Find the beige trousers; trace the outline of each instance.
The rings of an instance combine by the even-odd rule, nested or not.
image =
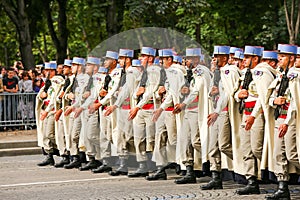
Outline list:
[[[245,131],[245,122],[246,118],[250,115],[247,115],[243,114],[242,121],[240,128],[240,132],[242,151],[244,164],[245,174],[246,178],[248,179],[253,176],[258,177],[258,163],[257,165],[258,160],[261,160],[262,154],[263,145],[264,133],[264,124],[265,122],[263,113],[262,113],[255,119],[254,123],[249,131]]]
[[[85,134],[87,138],[85,146],[86,148],[86,154],[89,156],[95,157],[96,159],[100,159],[100,125],[98,121],[98,112],[96,112],[92,114],[88,114],[87,112],[87,123],[85,127],[86,127],[86,132]]]
[[[58,148],[56,147],[55,134],[55,125],[54,112],[50,111],[47,116],[44,120],[43,129],[43,146],[46,153],[53,153],[54,148]]]
[[[176,118],[174,114],[173,115],[171,111],[163,111],[156,123],[155,145],[153,153],[153,157],[152,160],[157,163],[155,164],[158,166],[164,166],[170,163],[176,162],[176,151],[177,137]]]
[[[117,148],[117,153],[119,157],[122,157],[127,158],[129,154],[132,154],[132,156],[135,152],[134,140],[133,131],[133,122],[127,120],[129,114],[129,110],[125,110],[120,108],[120,109],[117,110],[117,132],[116,136]]]
[[[210,170],[212,171],[216,171],[221,172],[221,151],[231,159],[233,155],[232,154],[231,131],[231,127],[229,119],[229,116],[227,111],[223,111],[218,117],[218,118],[214,124],[211,128],[210,138],[209,145],[209,152]]]
[[[78,155],[79,151],[78,146],[79,142],[79,138],[82,125],[81,121],[81,117],[74,118],[74,113],[73,111],[70,115],[69,119],[70,129],[70,154],[71,156]]]
[[[284,119],[280,118],[278,118],[275,122],[275,126],[274,147],[274,158],[276,162],[275,165],[274,171],[278,181],[289,181],[289,164],[291,164],[300,169],[300,167],[297,150],[296,145],[296,113],[294,110],[292,113],[292,122],[290,126],[289,125],[288,130],[284,137],[280,138],[278,136],[278,129],[280,125],[284,123]]]
[[[136,151],[136,156],[137,162],[147,161],[148,160],[146,152],[153,152],[154,147],[155,143],[155,124],[152,120],[153,112],[153,110],[146,110],[140,109],[136,117],[135,123],[133,124],[134,136],[134,143]]]
[[[200,135],[198,121],[198,112],[186,110],[185,114],[184,115],[182,124],[181,129],[182,137],[180,137],[181,140],[180,145],[181,157],[185,166],[194,165],[194,163],[199,162],[199,161],[194,160],[196,159],[201,160],[201,148]],[[194,159],[194,154],[200,155],[200,157]]]
[[[111,116],[104,116],[104,110],[102,111],[101,109],[100,114],[100,136],[100,155],[101,159],[110,157],[111,155],[111,149],[113,140],[112,139],[112,123]]]
[[[66,144],[65,135],[63,119],[63,114],[61,115],[59,120],[55,122],[57,127],[57,132],[55,134],[55,139],[57,147],[57,149],[58,149],[61,156],[63,155],[67,155]]]

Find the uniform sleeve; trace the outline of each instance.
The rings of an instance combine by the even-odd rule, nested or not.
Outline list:
[[[198,77],[194,79],[195,81],[195,85],[194,87],[187,98],[185,99],[183,103],[186,105],[189,105],[199,94],[200,88],[204,86],[203,83],[203,82],[202,78]]]
[[[173,105],[173,101],[172,94],[170,93],[168,93],[164,101],[161,105],[160,108],[162,108],[164,110],[169,107]]]
[[[130,95],[130,88],[129,90],[128,86],[129,85],[127,81],[123,86],[120,92],[114,105],[118,107],[120,107],[128,96]]]
[[[114,79],[116,80],[112,80],[110,81],[115,81],[114,84],[114,86],[112,88],[107,94],[100,102],[103,106],[104,105],[108,104],[110,100],[115,93],[118,89],[119,87],[119,83],[121,78],[119,77],[117,78]]]
[[[220,114],[223,110],[228,104],[229,100],[229,98],[228,94],[224,91],[221,95],[217,103],[217,105],[214,111],[215,113]]]
[[[251,116],[255,117],[255,118],[259,116],[260,113],[261,115],[262,111],[262,105],[260,100],[259,97],[256,101],[255,105],[251,114]]]

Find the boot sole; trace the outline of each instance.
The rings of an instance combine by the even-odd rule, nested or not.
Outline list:
[[[200,187],[200,189],[205,190],[216,190],[223,189],[223,187],[218,187],[204,188]]]

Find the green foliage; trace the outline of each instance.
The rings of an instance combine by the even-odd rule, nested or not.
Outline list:
[[[207,51],[212,51],[213,45],[219,44],[223,44],[241,47],[247,44],[252,45],[260,45],[265,46],[265,49],[273,49],[277,43],[286,43],[290,40],[287,30],[283,6],[281,0],[268,0],[262,1],[250,0],[246,1],[242,0],[142,0],[83,0],[79,1],[73,0],[67,0],[67,25],[69,34],[68,41],[68,47],[69,57],[80,56],[85,57],[89,52],[110,35],[108,28],[108,11],[114,8],[115,30],[119,32],[141,27],[162,27],[176,30],[189,36],[194,40],[198,41]],[[50,36],[45,14],[43,12],[43,1],[39,0],[26,0],[26,11],[29,16],[31,38],[33,42],[33,53],[35,57],[36,63],[40,63],[44,60],[51,60],[55,59],[56,49]],[[0,4],[0,65],[12,65],[14,60],[19,60],[19,46],[15,27],[3,10]],[[58,0],[50,0],[50,7],[55,31],[58,31]],[[111,7],[115,1],[115,8]]]

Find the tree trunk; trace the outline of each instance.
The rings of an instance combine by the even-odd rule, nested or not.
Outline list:
[[[5,11],[14,24],[15,24],[18,35],[19,47],[21,55],[22,62],[25,69],[31,69],[35,67],[35,63],[34,58],[32,51],[32,42],[30,32],[29,23],[27,15],[25,12],[26,7],[25,4],[24,0],[19,0],[15,2],[17,2],[17,6],[15,8],[15,5],[9,1],[3,0],[1,0],[0,4],[2,4],[4,8]]]
[[[116,34],[117,32],[117,19],[116,12],[117,14],[116,10],[117,12],[116,5],[116,0],[112,0],[111,3],[111,5],[107,7],[107,13],[106,28],[108,35],[108,37],[110,37]]]
[[[291,3],[291,9],[289,14],[289,12],[287,2],[287,0],[284,0],[284,5],[286,21],[289,35],[289,43],[291,44],[295,44],[298,36],[299,31],[300,19],[300,0],[297,0],[297,8],[296,15],[297,15],[296,19],[296,23],[294,23],[295,11],[296,0],[292,0]]]
[[[58,2],[59,11],[58,24],[58,30],[59,36],[55,31],[55,29],[53,23],[51,12],[50,4],[51,0],[46,1],[46,0],[44,2],[45,12],[47,19],[48,28],[53,42],[55,47],[56,47],[56,60],[58,64],[62,64],[67,56],[67,47],[68,31],[67,26],[66,7],[67,5],[65,0],[57,0]]]

